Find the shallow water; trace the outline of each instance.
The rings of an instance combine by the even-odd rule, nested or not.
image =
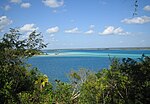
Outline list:
[[[96,72],[102,69],[103,68],[108,68],[110,64],[110,57],[115,57],[120,59],[122,58],[126,58],[128,57],[136,59],[139,58],[144,54],[148,56],[150,56],[150,50],[59,50],[55,51],[47,50],[44,51],[47,55],[34,56],[27,61],[35,67],[38,67],[41,72],[47,75],[48,75],[50,81],[55,81],[53,80],[58,79],[64,81],[68,81],[68,74],[69,74],[71,70],[79,70],[80,68],[84,68],[88,70],[91,70]]]

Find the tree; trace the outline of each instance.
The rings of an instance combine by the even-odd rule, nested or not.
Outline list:
[[[28,93],[28,92],[32,93],[33,91],[37,89],[37,88],[35,85],[35,81],[37,81],[40,75],[36,68],[32,68],[27,64],[25,62],[26,59],[34,55],[39,54],[42,52],[39,50],[47,46],[43,43],[43,41],[41,35],[41,34],[34,31],[30,34],[28,39],[22,39],[19,37],[23,34],[20,34],[18,30],[14,29],[10,29],[10,32],[6,33],[0,41],[0,102],[3,103],[12,103],[10,104],[16,103],[21,104],[21,102],[22,98],[20,98],[23,93]]]
[[[103,70],[96,73],[96,79],[94,76],[87,79],[81,86],[80,94],[79,99],[79,103],[82,104],[148,104],[150,101],[150,92],[149,94],[150,88],[150,57],[149,57],[142,55],[144,56],[138,60],[140,61],[136,61],[130,58],[124,59],[123,59],[121,63],[119,60],[115,59],[112,62],[109,69],[103,69]]]
[[[130,103],[139,104],[137,103],[144,104],[148,104],[150,101],[150,92],[149,94],[150,88],[150,57],[143,55],[140,59],[139,57],[140,62],[129,58],[127,59],[123,59],[123,63],[119,66],[121,67],[120,69],[121,73],[122,73],[128,77],[130,82],[131,83],[127,86],[128,88],[127,97],[128,95],[128,101],[130,101]]]
[[[133,17],[139,14],[137,12],[138,6],[138,0],[135,0],[134,7]]]

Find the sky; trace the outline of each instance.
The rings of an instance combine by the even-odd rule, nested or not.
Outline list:
[[[43,40],[44,38],[45,43],[48,43],[47,49],[57,49],[80,48],[103,48],[126,47],[150,47],[150,0],[138,0],[137,4],[138,6],[136,12],[134,11],[135,7],[135,0],[0,0],[0,37],[2,37],[4,33],[8,32],[10,28],[15,28],[19,30],[23,34],[21,38],[26,38],[31,32],[35,30],[43,35]],[[133,13],[136,13],[138,14],[133,16]]]

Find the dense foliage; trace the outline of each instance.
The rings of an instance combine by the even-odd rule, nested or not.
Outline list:
[[[41,95],[45,96],[44,92],[45,93],[47,94],[52,88],[47,89],[45,86],[52,86],[48,83],[48,78],[40,73],[38,72],[36,68],[32,68],[27,64],[25,62],[26,59],[34,55],[41,53],[39,50],[42,48],[43,48],[47,45],[44,44],[40,34],[36,33],[36,31],[32,32],[27,39],[25,39],[21,38],[21,35],[18,30],[12,29],[10,29],[10,32],[5,34],[4,35],[2,39],[0,41],[0,103],[5,104],[11,104],[15,103],[19,104],[24,103],[28,104],[29,102],[31,103],[42,102],[43,100]]]
[[[81,69],[78,71],[72,71],[70,74],[70,82],[61,82],[60,80],[56,80],[56,84],[52,85],[48,80],[48,77],[39,72],[36,68],[32,68],[24,61],[34,55],[41,54],[40,49],[45,47],[41,35],[35,31],[30,34],[28,39],[20,38],[21,34],[15,29],[11,29],[9,33],[4,34],[4,37],[0,41],[0,103],[3,104],[149,104],[150,100],[150,57],[144,56],[144,54],[141,58],[134,60],[129,58],[120,60],[116,59],[111,59],[112,63],[108,69],[103,69],[96,73],[89,71],[85,69]]]
[[[143,56],[140,60],[142,61],[138,62],[134,60],[129,58],[127,59],[123,59],[123,62],[121,63],[120,64],[118,60],[113,60],[112,64],[109,69],[104,69],[96,74],[96,78],[97,77],[95,81],[89,81],[89,79],[82,85],[81,94],[81,100],[80,100],[82,104],[86,104],[84,103],[87,102],[87,104],[148,104],[150,101],[150,58],[148,57]]]

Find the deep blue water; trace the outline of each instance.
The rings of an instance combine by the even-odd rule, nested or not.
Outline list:
[[[103,68],[108,68],[110,64],[109,56],[110,57],[116,57],[120,59],[122,58],[126,58],[128,57],[133,58],[135,59],[140,58],[143,53],[146,55],[150,56],[150,50],[60,50],[56,52],[54,51],[48,50],[44,51],[44,52],[48,54],[48,55],[35,56],[29,59],[28,62],[39,69],[42,73],[46,74],[49,78],[49,80],[53,82],[56,79],[58,79],[62,81],[68,81],[68,75],[71,71],[72,70],[79,70],[80,68],[84,68],[88,70],[91,70],[96,72],[102,69]]]

